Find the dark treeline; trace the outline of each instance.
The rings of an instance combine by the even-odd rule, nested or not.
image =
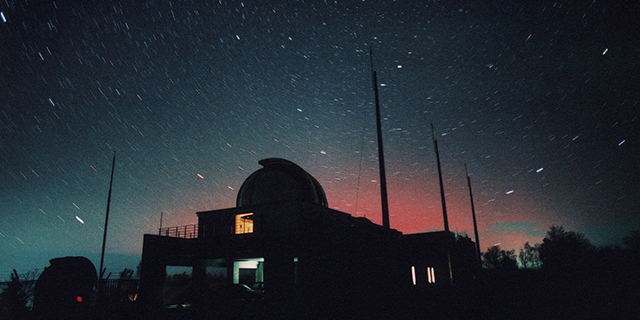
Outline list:
[[[479,286],[477,313],[494,318],[511,319],[636,319],[640,316],[640,274],[637,269],[640,264],[640,232],[635,231],[625,238],[621,246],[596,247],[581,233],[565,230],[560,226],[552,226],[541,243],[533,245],[525,244],[517,256],[514,250],[509,251],[501,250],[498,246],[490,247],[483,254],[483,271]]]

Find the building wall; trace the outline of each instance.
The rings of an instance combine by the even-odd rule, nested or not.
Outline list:
[[[400,232],[377,225],[364,218],[355,218],[345,213],[311,203],[293,202],[287,203],[199,212],[199,239],[182,239],[148,235],[144,237],[141,279],[141,299],[156,307],[160,305],[164,271],[167,265],[193,266],[194,282],[202,287],[195,287],[201,296],[209,294],[205,285],[207,264],[215,261],[229,268],[228,275],[234,274],[234,262],[244,259],[262,258],[261,273],[264,282],[265,297],[282,309],[314,313],[333,314],[337,317],[367,313],[379,316],[397,309],[412,286],[411,266],[417,270],[417,285],[428,286],[427,267],[435,268],[436,286],[448,285],[449,272],[446,248],[452,243],[453,235],[449,233],[431,233],[403,236]],[[253,233],[235,234],[235,215],[253,212]],[[235,278],[230,275],[226,281],[233,283]]]

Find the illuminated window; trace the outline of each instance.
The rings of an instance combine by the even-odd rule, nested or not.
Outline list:
[[[416,278],[415,266],[411,266],[411,270],[412,280],[413,285],[417,285]]]
[[[432,267],[427,267],[428,283],[433,284],[435,283],[435,269]]]
[[[253,213],[247,213],[243,214],[240,214],[236,215],[235,222],[235,234],[240,234],[253,233]]]

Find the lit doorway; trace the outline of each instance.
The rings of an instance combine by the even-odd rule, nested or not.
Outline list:
[[[251,288],[256,289],[263,289],[264,275],[264,258],[256,258],[238,259],[234,260],[233,267],[233,284],[244,284]]]

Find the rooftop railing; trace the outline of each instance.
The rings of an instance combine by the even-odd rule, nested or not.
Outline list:
[[[198,237],[198,226],[196,223],[191,225],[177,226],[173,227],[163,228],[159,228],[159,235],[162,236],[180,238],[185,238],[189,239]]]

